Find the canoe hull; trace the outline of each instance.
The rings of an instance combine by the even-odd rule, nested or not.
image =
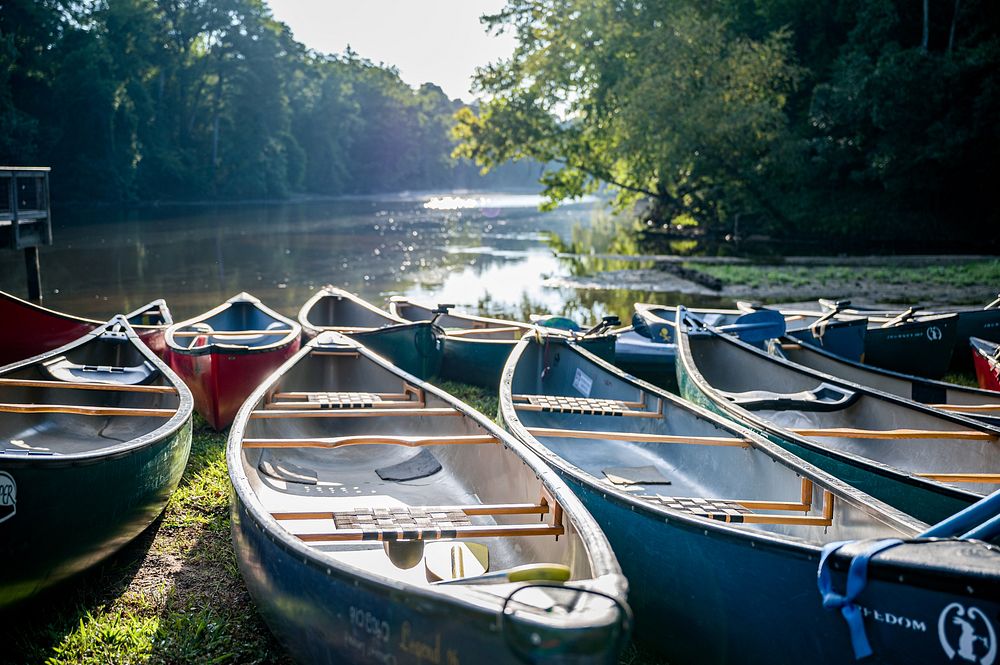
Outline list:
[[[866,340],[868,332],[867,323],[863,318],[855,320],[831,321],[824,329],[802,328],[789,328],[787,333],[801,342],[823,349],[829,352],[852,361],[859,361],[864,357]]]
[[[169,365],[184,381],[190,389],[194,398],[195,409],[215,430],[222,430],[231,424],[239,408],[256,387],[278,367],[299,350],[301,340],[297,337],[286,345],[264,351],[258,351],[235,348],[228,352],[217,352],[201,354],[187,354],[170,347],[167,352]]]
[[[0,331],[0,366],[45,353],[70,343],[95,330],[102,322],[90,321],[41,308],[8,296],[0,298],[0,320],[12,325],[5,325]],[[142,341],[162,359],[165,353],[164,327],[139,326],[134,329]]]
[[[347,335],[380,355],[388,359],[396,366],[422,379],[428,379],[436,376],[441,372],[444,345],[438,330],[430,322],[393,325],[371,331],[352,333]]]
[[[182,427],[154,443],[118,456],[87,462],[58,464],[32,465],[30,460],[0,459],[0,473],[6,473],[16,484],[16,512],[0,525],[0,569],[5,571],[0,582],[0,608],[6,607],[101,561],[143,532],[162,511],[179,482],[189,455],[191,443],[191,423],[189,418]]]
[[[897,372],[932,378],[940,378],[947,372],[957,337],[957,316],[920,320],[887,328],[875,327],[867,329],[864,363]]]
[[[993,356],[997,349],[992,344],[984,343],[980,340],[971,340],[973,363],[979,385],[984,389],[994,391],[1000,391],[1000,361]]]
[[[517,340],[475,340],[445,335],[444,342],[441,375],[444,379],[459,381],[482,387],[496,389],[499,383],[506,361],[517,344]],[[602,359],[613,362],[615,358],[615,336],[609,335],[578,340],[579,345]]]
[[[496,615],[486,612],[456,612],[453,604],[409,596],[401,590],[368,583],[362,578],[351,576],[336,566],[322,568],[303,561],[269,538],[238,499],[234,497],[232,512],[233,540],[239,566],[250,593],[267,624],[298,662],[335,665],[346,663],[386,662],[417,665],[483,662],[483,654],[489,654],[490,663],[519,663],[509,652],[496,628]]]

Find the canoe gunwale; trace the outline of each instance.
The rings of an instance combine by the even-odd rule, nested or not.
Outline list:
[[[226,457],[235,508],[252,520],[253,526],[275,545],[306,565],[332,578],[339,578],[367,588],[405,594],[438,604],[457,605],[479,612],[496,612],[502,600],[499,596],[475,589],[475,585],[418,585],[382,575],[348,563],[325,558],[323,554],[296,537],[258,503],[244,468],[242,443],[250,414],[275,382],[312,351],[323,348],[327,339],[333,339],[340,349],[351,345],[361,355],[401,377],[411,385],[443,399],[463,416],[469,418],[497,439],[497,444],[516,451],[519,458],[541,482],[544,488],[563,509],[565,517],[579,535],[581,547],[586,554],[592,571],[590,579],[572,581],[576,587],[609,593],[622,602],[626,598],[627,584],[608,541],[594,519],[564,483],[519,441],[483,416],[439,388],[404,371],[362,345],[340,334],[328,332],[306,344],[259,385],[241,407],[233,423],[227,442]],[[593,543],[602,545],[594,550]]]
[[[759,430],[821,455],[845,461],[853,466],[868,467],[880,475],[914,487],[932,488],[936,492],[948,497],[973,503],[984,497],[978,494],[906,472],[896,467],[859,455],[823,446],[809,438],[796,434],[765,419],[720,396],[716,390],[704,377],[692,361],[692,356],[686,331],[679,331],[677,338],[677,364],[701,392],[708,396],[717,406],[731,417],[739,421],[752,423]],[[882,392],[874,388],[857,384],[771,356],[765,352],[726,335],[709,326],[708,330],[717,338],[786,366],[791,370],[846,389],[889,401],[958,423],[972,430],[986,430],[995,437],[1000,436],[1000,429],[978,420],[968,418]]]
[[[297,314],[297,321],[306,337],[312,338],[329,331],[310,322],[309,316],[313,308],[322,300],[327,297],[335,297],[347,300],[367,311],[385,319],[385,324],[365,331],[355,331],[356,333],[373,332],[389,325],[414,323],[391,312],[381,309],[350,292],[327,284],[321,288],[304,303]]]
[[[505,327],[514,326],[526,331],[532,330],[535,326],[516,321],[475,315],[464,312],[456,312],[448,311],[449,316],[474,323],[481,323],[486,324],[486,329],[493,327]],[[399,303],[432,310],[438,306],[427,303],[419,302],[404,296],[393,296],[389,302],[389,310],[393,315],[405,319],[402,315],[397,312],[396,304]],[[472,325],[468,328],[473,329],[477,326]]]
[[[283,323],[287,323],[290,329],[280,338],[268,344],[252,347],[243,345],[214,342],[201,347],[187,347],[177,344],[174,339],[174,333],[221,313],[232,307],[243,294],[239,294],[210,310],[169,326],[164,335],[167,352],[187,356],[226,355],[248,355],[282,351],[301,338],[301,328],[298,323],[269,308],[258,299],[251,296],[253,306],[267,315]],[[219,331],[223,332],[240,332],[238,331]]]
[[[741,543],[750,543],[751,547],[796,553],[818,559],[821,548],[796,537],[780,535],[761,530],[741,528],[733,524],[680,512],[649,502],[599,479],[554,453],[531,434],[518,417],[511,397],[513,378],[518,361],[532,340],[527,338],[519,343],[509,358],[501,381],[500,400],[501,417],[505,426],[543,460],[609,501],[672,526],[680,526],[686,530]],[[626,382],[661,399],[665,410],[667,402],[679,408],[686,409],[747,441],[750,446],[760,449],[772,458],[825,490],[833,493],[839,501],[844,501],[893,528],[917,533],[926,527],[924,523],[872,498],[833,476],[807,463],[758,434],[625,372],[579,346],[561,338],[553,339]],[[888,522],[883,517],[894,518]]]
[[[166,439],[176,436],[178,432],[192,417],[194,405],[192,393],[180,378],[152,351],[147,347],[123,315],[117,315],[99,327],[74,341],[50,351],[1,367],[0,376],[12,371],[16,371],[37,363],[46,358],[60,355],[98,339],[105,331],[114,325],[120,325],[129,342],[153,365],[176,391],[178,402],[175,412],[157,428],[136,438],[90,451],[52,455],[12,455],[0,454],[0,459],[6,467],[21,468],[37,466],[55,467],[93,464],[130,455],[140,450],[156,445]]]

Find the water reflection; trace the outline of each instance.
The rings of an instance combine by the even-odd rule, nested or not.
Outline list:
[[[606,234],[603,207],[593,199],[543,214],[537,210],[538,196],[472,193],[459,196],[407,195],[260,205],[218,206],[166,206],[127,211],[93,210],[84,212],[55,209],[54,222],[55,246],[41,249],[45,305],[68,312],[98,317],[132,309],[155,298],[166,297],[177,318],[194,315],[245,289],[277,309],[292,315],[316,288],[328,283],[344,287],[376,302],[396,293],[522,317],[535,312],[554,312],[589,320],[612,312],[627,317],[633,301],[675,302],[677,294],[549,288],[542,281],[600,267],[556,258],[548,242],[553,238],[567,244],[591,242]],[[0,289],[24,294],[24,267],[20,253],[0,251]]]

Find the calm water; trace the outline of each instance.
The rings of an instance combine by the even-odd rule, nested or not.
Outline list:
[[[544,286],[543,279],[570,274],[570,264],[555,257],[545,240],[549,232],[568,237],[575,225],[587,225],[604,206],[594,201],[565,206],[553,212],[539,213],[536,195],[459,194],[403,195],[360,199],[266,205],[145,208],[133,211],[54,211],[54,246],[41,248],[44,305],[71,313],[99,317],[133,309],[155,298],[166,298],[177,320],[195,315],[244,289],[285,314],[294,314],[311,293],[326,283],[343,287],[379,304],[388,296],[406,294],[430,301],[452,303],[469,309],[523,316],[530,312],[559,312],[585,321],[610,313],[628,318],[633,301],[674,302],[677,295],[619,290],[582,290]],[[25,289],[23,260],[19,252],[0,251],[0,289],[24,296]]]

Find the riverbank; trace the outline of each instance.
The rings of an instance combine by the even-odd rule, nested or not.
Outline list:
[[[561,258],[577,262],[572,276],[553,277],[545,281],[546,286],[586,289],[626,289],[693,296],[753,300],[762,302],[809,301],[819,298],[848,299],[859,305],[917,303],[930,307],[951,304],[985,304],[995,299],[1000,288],[1000,258],[983,256],[830,257],[788,257],[780,263],[754,263],[747,259],[734,257],[624,256],[620,255],[594,256],[561,254]],[[588,269],[588,265],[603,265],[615,264],[616,270]],[[627,266],[629,262],[653,264],[633,267]]]
[[[187,663],[284,665],[292,662],[260,617],[248,593],[237,566],[230,537],[229,483],[225,459],[226,433],[213,432],[197,415],[191,457],[180,485],[160,519],[131,544],[97,568],[73,578],[5,616],[0,612],[0,662],[57,665],[173,665]],[[498,413],[498,400],[493,391],[446,382],[437,384],[491,417]],[[620,665],[659,665],[657,660],[629,646],[620,660]]]

